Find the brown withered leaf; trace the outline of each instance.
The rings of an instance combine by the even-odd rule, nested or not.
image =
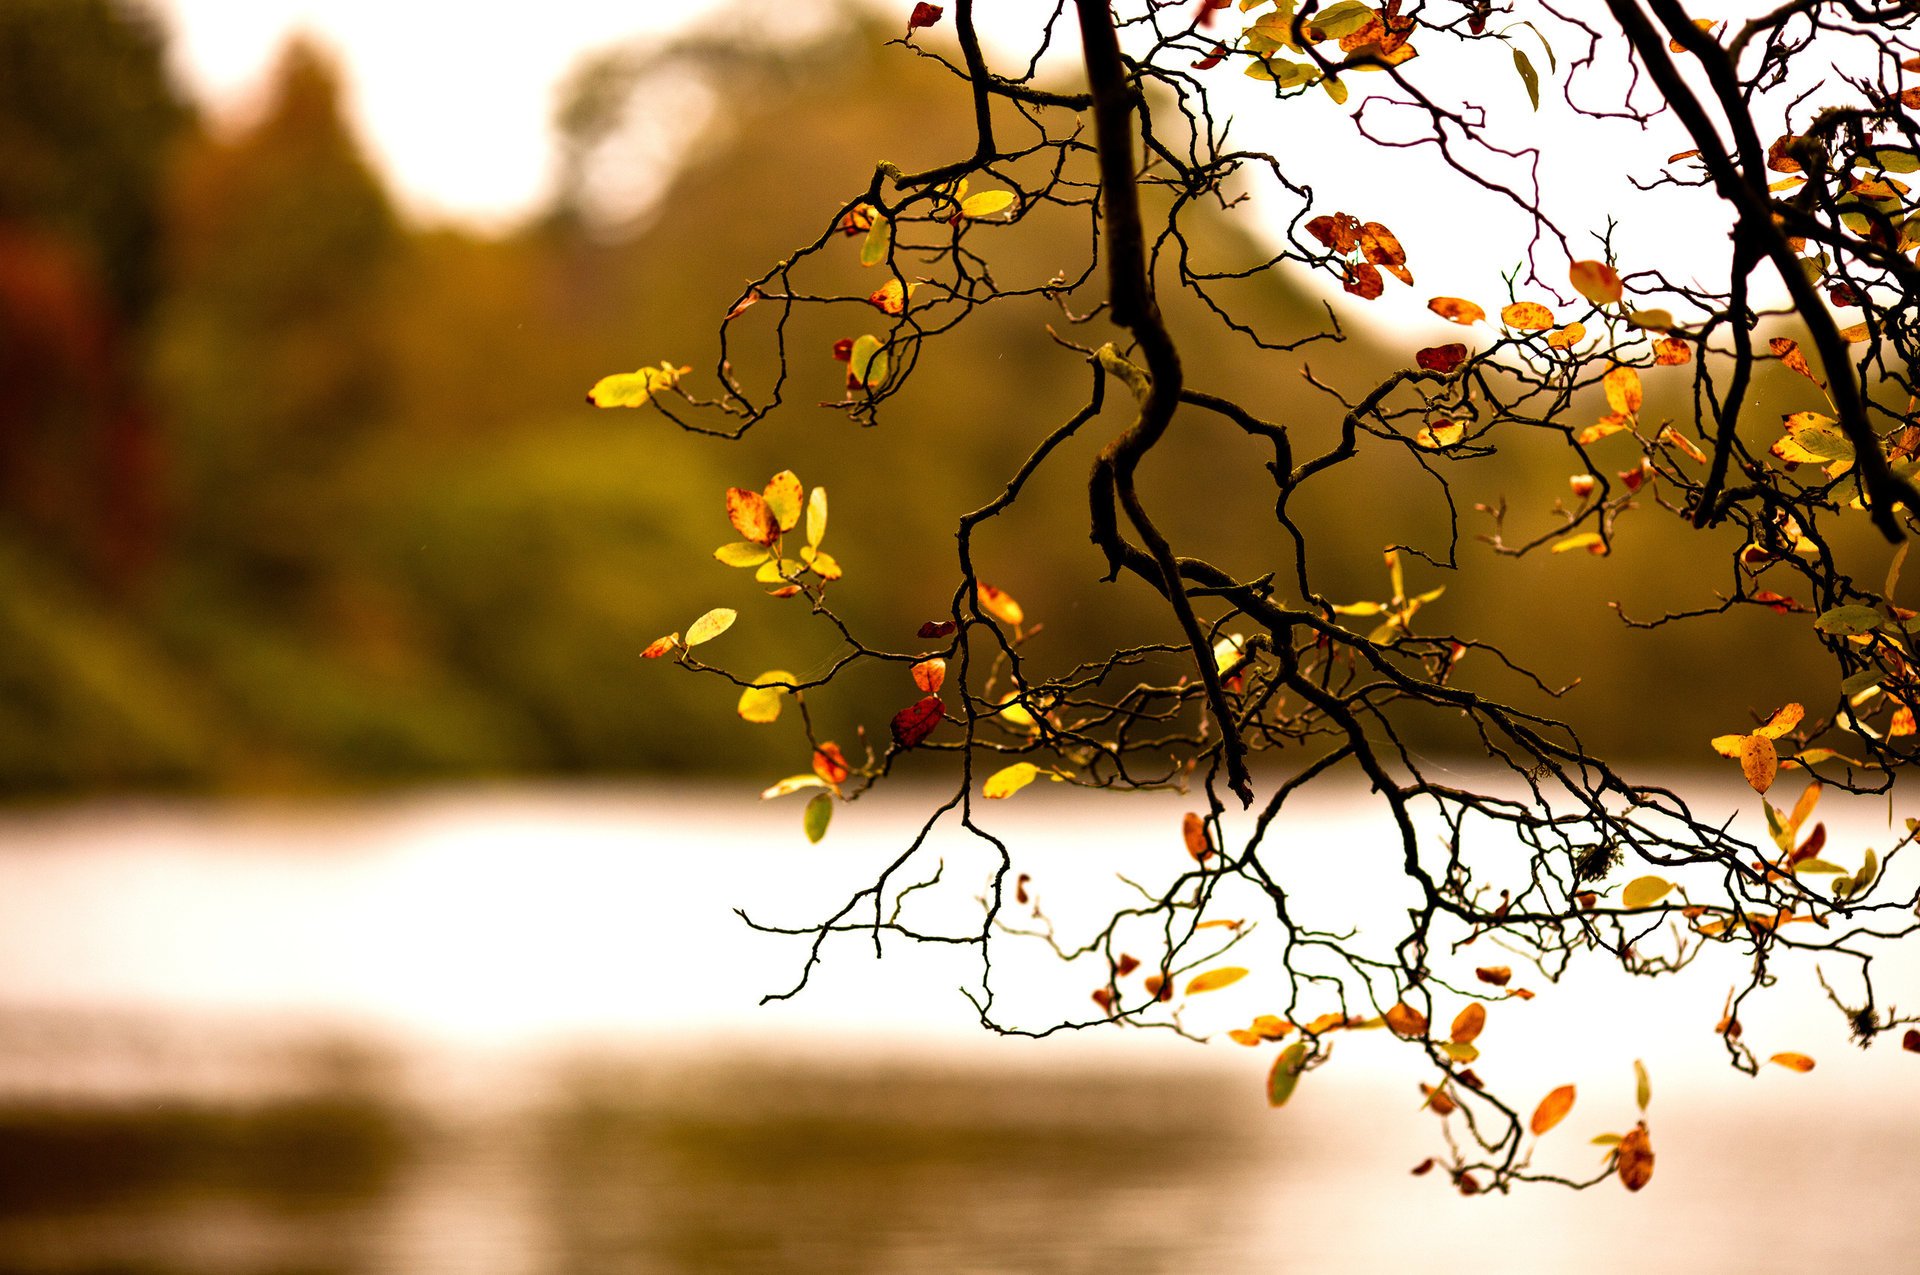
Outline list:
[[[1416,360],[1419,367],[1445,375],[1450,374],[1468,358],[1468,348],[1460,342],[1441,346],[1422,348],[1416,352]]]
[[[1428,1023],[1424,1015],[1416,1009],[1402,1002],[1397,1003],[1385,1012],[1386,1025],[1396,1034],[1404,1038],[1417,1038],[1426,1035]]]
[[[1529,1121],[1529,1129],[1536,1136],[1544,1135],[1564,1119],[1574,1105],[1577,1094],[1576,1087],[1570,1084],[1554,1088],[1537,1106]]]
[[[1424,1105],[1443,1117],[1452,1114],[1459,1106],[1445,1091],[1422,1083],[1420,1088],[1424,1098]]]
[[[1405,284],[1411,286],[1415,280],[1406,267],[1406,253],[1394,233],[1380,223],[1368,221],[1362,227],[1360,238],[1360,249],[1366,261],[1382,268]]]
[[[1377,299],[1384,292],[1384,285],[1379,269],[1373,264],[1367,262],[1347,263],[1342,288],[1347,292],[1367,300]]]
[[[1436,1166],[1436,1159],[1429,1157],[1414,1167],[1411,1171],[1412,1176],[1423,1176],[1431,1171]]]
[[[944,706],[938,695],[929,695],[895,714],[890,724],[893,737],[901,748],[912,748],[923,742],[944,718]]]
[[[1645,1124],[1643,1120],[1624,1136],[1616,1152],[1616,1171],[1623,1185],[1630,1191],[1638,1191],[1647,1185],[1653,1173],[1654,1158]]]
[[[944,11],[942,6],[920,0],[914,6],[908,19],[908,32],[935,25],[941,20]]]
[[[909,671],[915,685],[928,694],[936,694],[944,683],[946,671],[946,660],[939,658],[931,658],[914,664]]]
[[[1824,383],[1818,380],[1797,343],[1789,338],[1777,337],[1770,340],[1769,345],[1772,352],[1786,367],[1816,384],[1824,387]]]
[[[922,624],[916,634],[923,639],[936,639],[952,635],[957,629],[957,624],[950,620],[931,620]]]
[[[1110,1016],[1113,1012],[1113,1006],[1114,998],[1111,989],[1104,987],[1099,987],[1091,994],[1091,998]]]
[[[1123,952],[1114,967],[1116,977],[1127,977],[1140,967],[1139,959]]]
[[[1512,976],[1511,966],[1497,966],[1495,967],[1478,967],[1475,971],[1476,977],[1481,981],[1497,987],[1505,987],[1509,982]]]
[[[1429,300],[1428,308],[1444,319],[1462,325],[1469,325],[1484,320],[1486,315],[1482,307],[1471,301],[1455,297],[1436,297]]]
[[[1469,1044],[1478,1037],[1484,1028],[1487,1018],[1485,1007],[1478,1002],[1472,1002],[1459,1012],[1451,1025],[1450,1040],[1456,1044]]]
[[[1358,244],[1362,226],[1358,219],[1345,212],[1315,217],[1306,224],[1307,231],[1328,248],[1343,254],[1352,252]]]
[[[1905,1032],[1902,1042],[1903,1049],[1909,1052],[1920,1053],[1920,1029],[1910,1029]]]

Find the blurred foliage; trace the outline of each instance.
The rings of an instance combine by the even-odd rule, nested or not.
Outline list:
[[[550,210],[503,237],[413,226],[397,213],[344,120],[338,74],[323,51],[299,43],[284,51],[260,114],[235,132],[207,128],[164,75],[160,32],[131,2],[11,0],[0,6],[0,793],[45,794],[123,787],[298,788],[470,775],[728,767],[759,780],[799,768],[786,734],[737,722],[727,687],[642,665],[636,652],[714,604],[742,610],[723,657],[740,671],[830,659],[831,644],[799,648],[757,589],[707,556],[729,535],[720,493],[786,468],[829,488],[847,619],[912,626],[942,610],[951,587],[953,518],[995,494],[1018,456],[1083,393],[1086,371],[1043,332],[1063,316],[1041,302],[940,339],[879,437],[811,404],[840,394],[832,341],[866,328],[793,325],[788,412],[738,445],[684,436],[651,412],[596,413],[580,397],[600,375],[650,362],[711,363],[718,321],[744,281],[818,230],[882,157],[913,167],[950,158],[968,128],[959,86],[848,17],[804,39],[706,39],[588,61],[561,111],[562,179]],[[1709,601],[1713,582],[1670,576],[1679,529],[1649,519],[1611,560],[1507,562],[1465,539],[1445,625],[1470,631],[1490,611],[1517,658],[1589,684],[1571,713],[1598,749],[1693,760],[1747,701],[1824,685],[1813,666],[1743,674],[1727,650],[1765,648],[1767,617],[1739,616],[1634,641],[1605,609],[1617,597],[1632,611]],[[1141,600],[1098,579],[1079,482],[1101,435],[1091,432],[1033,502],[1051,521],[1006,521],[985,544],[985,573],[1048,625],[1044,659],[1112,645]],[[590,174],[618,164],[621,106],[663,73],[727,87],[643,221],[614,228],[592,215]],[[1146,479],[1184,512],[1168,530],[1236,571],[1278,549],[1235,533],[1263,521],[1220,477],[1262,462],[1239,438],[1198,428],[1163,449]],[[1355,599],[1378,595],[1389,540],[1443,538],[1445,506],[1382,466],[1373,487],[1299,516]],[[1293,384],[1246,386],[1236,338],[1224,333],[1197,362],[1197,376],[1287,418],[1309,443],[1338,429],[1335,407]],[[1088,246],[1035,217],[994,269],[1040,280],[1084,257]],[[1463,489],[1543,515],[1568,476],[1504,459]],[[1306,353],[1317,375],[1352,386],[1409,355],[1360,336]],[[1263,276],[1236,301],[1263,324],[1302,326],[1319,302]],[[894,688],[874,701],[822,704],[827,735],[882,727]],[[735,323],[744,371],[771,352],[752,310]],[[1642,729],[1647,700],[1663,701],[1660,731]],[[1222,226],[1219,253],[1252,247]],[[1423,588],[1444,573],[1415,563]]]

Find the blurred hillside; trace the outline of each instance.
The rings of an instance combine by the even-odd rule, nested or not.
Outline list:
[[[343,120],[337,74],[321,49],[287,48],[260,114],[237,131],[212,127],[163,72],[164,32],[117,0],[10,0],[0,7],[0,793],[42,795],[117,788],[308,788],[472,775],[730,768],[758,777],[799,769],[789,729],[743,726],[725,687],[635,659],[641,646],[717,604],[742,610],[723,655],[739,672],[815,666],[834,650],[708,555],[730,536],[720,494],[788,467],[830,490],[844,614],[899,643],[951,593],[953,518],[994,495],[1019,456],[1085,392],[1085,369],[1043,334],[1058,309],[1001,307],[938,342],[875,432],[811,404],[837,396],[841,368],[824,355],[844,318],[795,324],[789,407],[737,445],[684,436],[651,412],[594,412],[580,398],[599,375],[665,359],[695,365],[694,392],[709,388],[718,319],[748,279],[812,236],[879,158],[930,165],[969,145],[955,82],[846,20],[816,43],[756,49],[742,37],[610,55],[583,68],[560,124],[567,174],[552,209],[518,232],[494,239],[402,220]],[[1512,499],[1517,523],[1538,526],[1567,475],[1548,449],[1459,468],[1464,573],[1413,565],[1416,587],[1449,584],[1434,625],[1504,641],[1556,683],[1587,679],[1565,710],[1595,742],[1653,758],[1703,759],[1704,739],[1793,694],[1824,703],[1827,679],[1779,617],[1745,615],[1643,639],[1606,610],[1702,605],[1720,581],[1675,569],[1684,532],[1653,511],[1631,521],[1614,559],[1499,561],[1481,544],[1471,502]],[[1140,590],[1104,585],[1083,522],[1085,464],[1115,422],[1101,422],[1042,475],[1028,514],[986,539],[983,571],[1049,626],[1037,658],[1071,661],[1147,616]],[[1255,574],[1282,562],[1257,451],[1203,422],[1157,451],[1146,480],[1178,544]],[[1398,457],[1386,457],[1299,510],[1336,598],[1379,597],[1382,545],[1406,538],[1443,552],[1446,508],[1434,483]],[[616,235],[591,215],[590,183],[625,110],[662,74],[726,89],[648,218]],[[1330,401],[1306,398],[1293,359],[1254,361],[1240,339],[1182,310],[1197,383],[1242,395],[1292,426],[1302,453],[1338,428]],[[1036,222],[994,265],[1017,282],[1078,268],[1085,235]],[[1240,289],[1242,313],[1280,331],[1312,325],[1320,302],[1269,276]],[[1409,357],[1361,338],[1308,351],[1316,373],[1347,385]],[[884,722],[899,694],[825,697],[828,733]],[[765,374],[766,307],[735,322],[744,372]],[[1209,252],[1258,257],[1224,228]],[[1518,697],[1520,684],[1489,669],[1487,688]]]

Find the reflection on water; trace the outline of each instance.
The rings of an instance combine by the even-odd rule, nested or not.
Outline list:
[[[0,818],[0,1275],[600,1275],[604,1272],[1188,1272],[1276,1266],[1359,1275],[1442,1268],[1488,1275],[1911,1273],[1920,1243],[1920,1058],[1894,1050],[1854,1051],[1813,986],[1750,1018],[1750,1034],[1820,1058],[1809,1077],[1770,1068],[1751,1081],[1726,1072],[1712,1030],[1726,984],[1704,974],[1631,986],[1569,980],[1489,1025],[1485,1068],[1527,1093],[1577,1081],[1580,1105],[1538,1151],[1542,1168],[1582,1174],[1598,1163],[1588,1138],[1633,1120],[1631,1060],[1653,1067],[1656,1180],[1646,1193],[1537,1191],[1469,1201],[1405,1170],[1443,1146],[1404,1060],[1382,1039],[1345,1040],[1281,1113],[1260,1102],[1265,1052],[1179,1045],[1154,1032],[1113,1040],[996,1041],[973,1026],[950,954],[844,945],[800,1001],[756,1007],[793,952],[738,925],[731,906],[804,912],[893,848],[897,811],[854,810],[826,847],[796,850],[790,817],[758,827],[699,798],[553,793],[366,804],[331,812],[99,810]],[[1018,811],[1036,880],[1090,882],[1089,849],[1103,872],[1157,872],[1178,822],[1121,814],[1066,823],[1038,798]],[[1365,900],[1375,829],[1332,809],[1293,826],[1295,844],[1342,847],[1298,865],[1295,900]],[[1204,1031],[1242,1021],[1264,994],[1257,972],[1193,1015]],[[1884,969],[1885,1000],[1920,1003],[1911,961]],[[1012,968],[998,990],[1010,1000],[1058,967]]]

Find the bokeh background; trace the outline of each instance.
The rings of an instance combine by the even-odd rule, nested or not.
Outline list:
[[[880,158],[930,165],[965,145],[953,80],[895,49],[900,5],[552,5],[553,21],[417,2],[316,11],[215,0],[5,0],[0,5],[0,796],[0,1272],[1195,1270],[1276,1258],[1362,1271],[1451,1256],[1487,1270],[1601,1269],[1627,1246],[1644,1269],[1700,1269],[1727,1256],[1714,1211],[1759,1225],[1767,1192],[1826,1222],[1805,1243],[1755,1231],[1743,1268],[1896,1270],[1915,1240],[1912,1075],[1849,1059],[1834,1023],[1783,1017],[1824,1070],[1725,1096],[1710,1029],[1727,982],[1633,999],[1595,983],[1537,1031],[1607,1077],[1623,1114],[1628,1059],[1655,1054],[1684,1080],[1658,1202],[1557,1197],[1477,1206],[1404,1174],[1438,1142],[1385,1051],[1364,1055],[1316,1108],[1268,1119],[1251,1055],[1155,1041],[998,1042],[976,1032],[947,956],[842,954],[847,967],[793,1005],[754,1006],[795,972],[793,948],[747,932],[730,911],[828,900],[899,843],[916,794],[846,812],[821,851],[752,795],[805,761],[796,733],[741,724],[725,687],[636,659],[644,644],[716,604],[743,610],[727,653],[741,671],[828,659],[708,554],[729,535],[719,494],[787,467],[830,489],[849,622],[885,633],[944,610],[953,582],[951,529],[1083,390],[1079,365],[1044,339],[1039,304],[943,338],[876,431],[810,404],[838,395],[834,319],[797,328],[793,406],[737,444],[687,438],[651,412],[595,412],[581,398],[600,375],[662,360],[711,366],[716,324],[745,281],[810,237]],[[1515,525],[1541,527],[1568,476],[1554,449],[1518,445],[1501,460],[1460,468],[1465,573],[1411,567],[1418,588],[1447,583],[1439,623],[1496,638],[1573,693],[1561,708],[1596,746],[1737,801],[1704,742],[1781,700],[1830,695],[1810,642],[1769,612],[1629,637],[1612,611],[1701,605],[1718,582],[1670,519],[1639,517],[1612,559],[1493,560],[1470,505],[1510,501]],[[1147,614],[1125,589],[1096,587],[1073,452],[986,548],[987,573],[1048,624],[1046,658],[1065,661]],[[1302,512],[1332,597],[1379,597],[1387,542],[1443,543],[1445,507],[1430,479],[1386,457]],[[1247,569],[1278,563],[1250,451],[1222,435],[1173,439],[1147,478],[1175,536]],[[1173,846],[1179,802],[1113,809],[1058,798],[1027,828],[1069,893],[1090,852],[1153,855]],[[1331,436],[1338,416],[1223,333],[1190,343],[1197,376],[1283,415],[1301,438]],[[1310,353],[1316,373],[1351,378],[1437,338],[1349,324],[1349,340]],[[1236,298],[1254,320],[1311,325],[1325,295],[1304,279],[1264,276]],[[1297,835],[1360,849],[1375,839],[1359,791],[1308,812]],[[1085,251],[1072,226],[1010,239],[1006,269],[1044,278]],[[896,705],[852,694],[820,706],[830,734],[879,726]],[[1255,259],[1254,232],[1222,222],[1210,250]],[[499,59],[498,101],[472,95],[479,51]],[[1446,757],[1445,722],[1414,741]]]

